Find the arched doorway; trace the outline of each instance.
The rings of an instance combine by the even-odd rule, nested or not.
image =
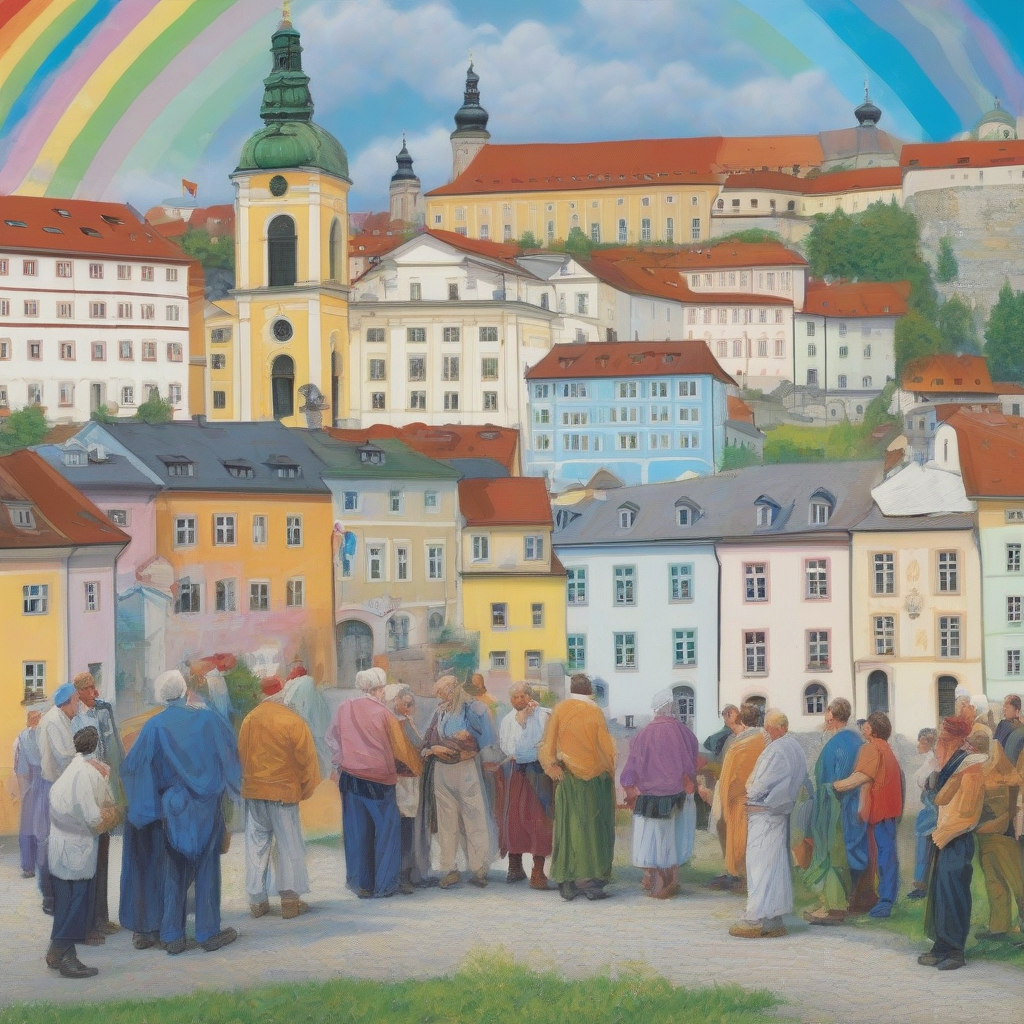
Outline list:
[[[289,216],[281,215],[272,220],[268,229],[268,283],[270,287],[279,287],[295,285],[297,278],[297,239],[294,220]]]
[[[876,670],[870,673],[867,683],[868,697],[868,714],[878,711],[888,714],[890,710],[889,682],[887,674],[881,670]]]
[[[937,694],[938,716],[940,720],[954,715],[956,710],[956,703],[955,692],[959,683],[956,677],[944,675],[937,679]]]
[[[357,620],[349,620],[336,625],[336,652],[339,682],[344,687],[352,687],[356,673],[372,667],[373,657],[373,633],[369,626]]]
[[[294,412],[294,362],[290,356],[280,355],[274,359],[271,371],[271,378],[273,413],[275,419],[292,416]]]
[[[672,693],[675,705],[676,716],[686,725],[692,728],[695,715],[695,696],[693,688],[687,685],[673,687]]]

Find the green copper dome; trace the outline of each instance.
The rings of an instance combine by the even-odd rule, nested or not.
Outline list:
[[[286,15],[272,38],[272,73],[264,80],[265,90],[260,112],[266,126],[255,133],[244,145],[236,172],[287,169],[305,167],[315,168],[350,182],[347,154],[336,138],[312,121],[314,106],[309,87],[309,78],[302,70],[300,36]]]

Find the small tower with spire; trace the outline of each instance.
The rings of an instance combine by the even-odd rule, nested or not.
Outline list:
[[[475,72],[471,56],[467,73],[463,104],[455,115],[456,130],[451,134],[453,157],[453,170],[451,180],[455,180],[468,166],[491,137],[487,129],[489,114],[480,104],[479,77]]]
[[[390,204],[390,217],[392,221],[401,221],[409,223],[422,223],[424,217],[421,198],[421,183],[413,168],[413,160],[407,148],[406,140],[403,134],[402,147],[396,158],[398,168],[391,179],[389,190]]]

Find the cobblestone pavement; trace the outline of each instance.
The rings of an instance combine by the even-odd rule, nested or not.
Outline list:
[[[730,983],[773,989],[789,1002],[780,1013],[818,1024],[927,1024],[965,1020],[1018,1021],[1024,987],[1024,971],[975,961],[962,971],[943,974],[916,965],[917,947],[898,935],[850,928],[813,929],[791,920],[789,937],[751,942],[729,937],[728,928],[743,905],[735,896],[709,892],[689,883],[673,901],[656,902],[641,895],[632,870],[611,887],[615,897],[600,903],[564,902],[558,896],[505,885],[503,868],[495,866],[488,889],[431,890],[384,900],[360,900],[344,889],[343,853],[331,842],[309,844],[312,913],[284,922],[275,904],[273,915],[255,921],[247,915],[241,836],[223,859],[223,922],[239,929],[239,942],[213,954],[196,949],[174,958],[159,950],[133,951],[128,933],[121,931],[100,948],[82,947],[81,958],[102,972],[85,983],[62,979],[43,964],[52,919],[42,916],[36,884],[18,877],[15,840],[0,839],[0,959],[4,972],[0,1003],[146,997],[342,976],[388,980],[448,973],[473,952],[503,947],[530,967],[580,975],[642,964],[678,984]],[[110,879],[120,877],[120,840],[111,847]],[[116,884],[111,883],[111,911],[116,909]]]

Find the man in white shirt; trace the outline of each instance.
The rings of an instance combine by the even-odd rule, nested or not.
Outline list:
[[[76,754],[63,774],[53,785],[50,792],[50,829],[48,841],[48,859],[54,892],[54,919],[49,950],[46,955],[47,965],[65,977],[79,979],[95,976],[99,971],[78,961],[75,943],[86,941],[94,924],[94,889],[98,850],[98,835],[115,826],[120,817],[107,781],[105,767],[90,758],[98,746],[98,731],[91,726],[77,732],[74,739]]]
[[[38,727],[38,736],[42,781],[46,798],[43,802],[47,809],[47,832],[49,826],[48,822],[49,794],[52,786],[75,757],[74,735],[72,722],[79,709],[79,696],[73,684],[65,683],[54,693],[53,706],[43,716]],[[43,899],[42,903],[44,914],[54,914],[54,892],[45,852],[39,866],[39,884]]]

